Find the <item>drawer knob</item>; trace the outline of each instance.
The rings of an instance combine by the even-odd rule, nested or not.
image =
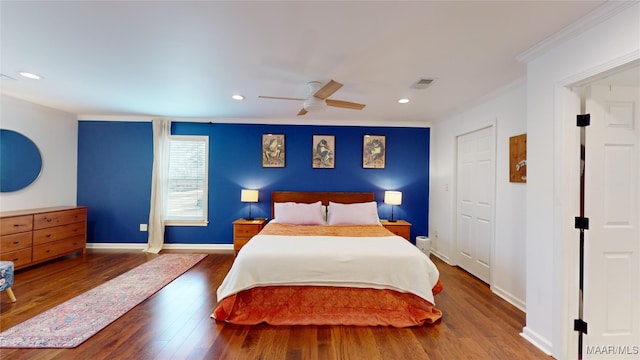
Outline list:
[[[46,253],[50,253],[51,251],[52,250],[48,249],[47,248]]]

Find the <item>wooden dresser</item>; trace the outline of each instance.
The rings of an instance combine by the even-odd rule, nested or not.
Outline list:
[[[0,260],[13,261],[15,269],[21,268],[76,252],[86,252],[87,207],[81,206],[68,206],[66,207],[54,207],[4,212],[0,213]]]

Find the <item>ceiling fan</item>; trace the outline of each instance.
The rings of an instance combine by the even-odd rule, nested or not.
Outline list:
[[[321,82],[317,81],[311,81],[307,83],[309,95],[306,99],[285,97],[263,96],[258,96],[259,98],[274,99],[291,100],[304,101],[302,109],[298,112],[298,116],[304,115],[308,112],[315,111],[322,111],[328,106],[330,106],[358,110],[362,110],[366,104],[362,104],[340,100],[331,99],[327,99],[344,85],[331,79],[328,83],[323,86]]]

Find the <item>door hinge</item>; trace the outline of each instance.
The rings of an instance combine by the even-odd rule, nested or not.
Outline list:
[[[575,319],[574,322],[574,331],[577,331],[582,333],[587,334],[587,330],[588,326],[586,322],[581,319]]]
[[[575,228],[578,229],[586,230],[589,229],[589,218],[583,217],[575,217]]]
[[[577,116],[577,126],[580,127],[585,127],[590,125],[590,114],[580,114],[578,115]]]

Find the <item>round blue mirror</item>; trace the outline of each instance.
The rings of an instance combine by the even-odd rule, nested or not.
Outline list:
[[[13,192],[25,188],[37,179],[42,169],[42,158],[40,152],[35,143],[25,136],[15,131],[4,129],[0,129],[0,192]]]

